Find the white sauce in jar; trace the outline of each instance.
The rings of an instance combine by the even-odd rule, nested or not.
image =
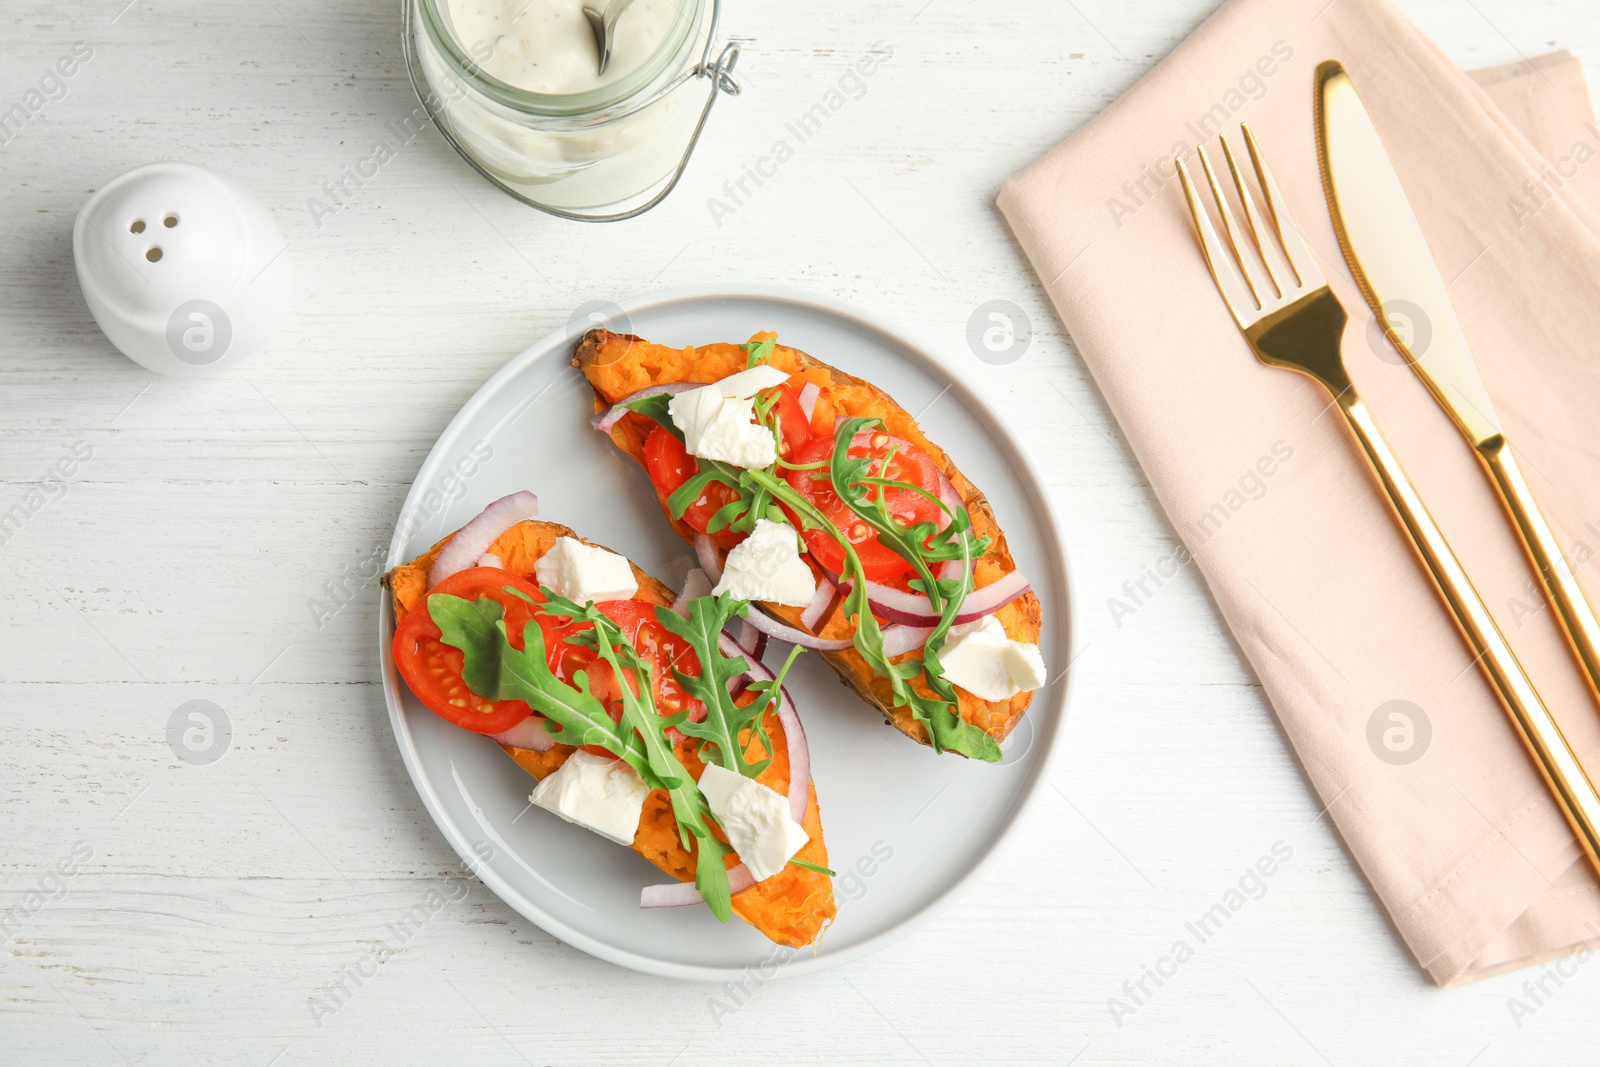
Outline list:
[[[643,67],[670,34],[678,12],[672,0],[635,0],[615,24],[612,56],[604,74],[599,73],[595,34],[582,10],[584,0],[448,0],[449,19],[462,49],[488,75],[514,87],[535,93],[557,95],[583,93],[619,80]],[[606,0],[589,0],[592,6],[604,11]]]

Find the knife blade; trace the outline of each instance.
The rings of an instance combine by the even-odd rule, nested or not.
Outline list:
[[[1355,87],[1340,63],[1322,63],[1317,70],[1316,120],[1319,162],[1340,248],[1368,304],[1400,354],[1409,361],[1475,448],[1501,432],[1501,425],[1484,386],[1443,279],[1396,172]],[[1409,337],[1395,325],[1395,319],[1409,320]]]

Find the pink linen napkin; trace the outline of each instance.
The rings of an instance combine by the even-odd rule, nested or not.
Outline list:
[[[1578,62],[1563,53],[1468,78],[1386,0],[1230,0],[1114,105],[1005,186],[998,202],[1261,682],[1323,803],[1420,964],[1444,986],[1569,953],[1600,938],[1600,885],[1447,613],[1326,393],[1305,377],[1258,364],[1233,324],[1201,260],[1170,160],[1226,129],[1238,147],[1238,122],[1251,123],[1297,222],[1352,320],[1343,342],[1348,370],[1591,776],[1600,781],[1600,718],[1484,472],[1425,388],[1387,346],[1344,266],[1321,194],[1312,123],[1313,70],[1322,59],[1341,59],[1364,97],[1429,239],[1506,430],[1593,603],[1600,593],[1600,144]]]

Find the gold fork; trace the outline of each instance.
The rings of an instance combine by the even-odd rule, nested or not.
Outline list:
[[[1203,147],[1196,149],[1223,230],[1220,239],[1182,157],[1174,160],[1206,263],[1227,307],[1259,360],[1267,365],[1302,372],[1325,386],[1338,405],[1466,640],[1538,766],[1592,865],[1600,872],[1600,796],[1543,703],[1353,385],[1341,358],[1341,341],[1347,317],[1285,209],[1285,202],[1247,125],[1240,126],[1266,207],[1264,216],[1242,175],[1225,136],[1220,143],[1244,216],[1243,238]]]

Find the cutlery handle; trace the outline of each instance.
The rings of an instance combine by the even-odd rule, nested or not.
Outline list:
[[[1503,502],[1517,527],[1529,556],[1556,608],[1564,630],[1587,675],[1592,689],[1600,697],[1600,623],[1577,581],[1572,568],[1522,474],[1509,445],[1503,436],[1497,435],[1479,447],[1478,451],[1494,480]]]
[[[1452,550],[1353,387],[1338,395],[1338,402],[1443,597],[1567,819],[1591,864],[1600,873],[1600,796],[1525,673]]]

